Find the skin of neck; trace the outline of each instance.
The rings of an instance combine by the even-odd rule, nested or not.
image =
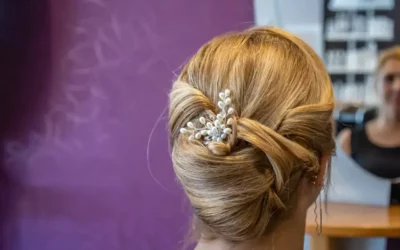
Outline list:
[[[200,240],[195,250],[285,250],[289,249],[294,250],[303,250],[305,231],[307,210],[315,200],[317,198],[323,183],[323,178],[320,178],[320,185],[310,187],[309,182],[305,178],[298,188],[298,193],[300,197],[295,208],[293,208],[291,215],[286,219],[282,221],[275,227],[271,233],[258,239],[239,243],[234,243],[228,242],[220,238],[208,241]],[[323,177],[325,173],[320,172],[322,177]]]
[[[379,129],[390,130],[395,130],[399,129],[400,131],[400,117],[396,117],[398,116],[389,111],[384,109],[380,109],[379,114],[376,120],[376,124]]]
[[[273,232],[269,235],[260,238],[256,240],[249,241],[238,243],[231,243],[219,238],[209,241],[200,241],[195,250],[265,250],[281,250],[285,249],[298,250],[303,250],[305,230],[306,220],[306,209],[300,212],[299,210],[288,219],[279,224]]]

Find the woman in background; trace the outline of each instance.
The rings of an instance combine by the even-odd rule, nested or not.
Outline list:
[[[173,168],[195,211],[194,230],[197,234],[197,250],[223,250],[227,249],[246,250],[280,249],[303,250],[307,209],[319,195],[334,147],[332,114],[334,107],[333,89],[329,76],[322,62],[313,50],[297,37],[276,28],[255,28],[246,31],[221,35],[203,46],[186,65],[174,84],[170,97],[170,110],[169,121],[171,137]]]
[[[362,167],[371,173],[379,177],[392,179],[395,184],[400,176],[400,46],[396,46],[382,52],[380,57],[377,70],[377,91],[381,100],[377,117],[366,123],[364,127],[360,128],[343,130],[339,135],[339,142],[344,151],[350,156]],[[392,189],[392,202],[395,203],[400,199],[400,191],[398,186],[394,185]]]

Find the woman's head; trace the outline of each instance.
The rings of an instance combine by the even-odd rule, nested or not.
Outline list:
[[[400,121],[400,46],[396,46],[383,51],[380,56],[378,66],[377,73],[378,81],[377,85],[379,94],[381,99],[381,112],[386,116],[397,121]]]
[[[170,125],[173,166],[176,174],[195,210],[196,218],[207,228],[209,235],[223,238],[229,241],[243,241],[265,235],[295,210],[300,198],[310,203],[317,197],[317,193],[310,193],[301,198],[298,191],[301,180],[325,172],[321,159],[325,156],[330,155],[334,147],[332,127],[332,113],[334,106],[334,100],[331,82],[322,62],[309,46],[291,34],[275,28],[254,28],[242,32],[232,33],[220,36],[205,44],[188,62],[174,84],[170,97]],[[210,112],[218,114],[219,93],[226,89],[231,90],[232,105],[235,111],[232,127],[233,131],[225,141],[206,144],[200,140],[190,141],[187,135],[180,133],[180,129],[202,116],[207,116]]]

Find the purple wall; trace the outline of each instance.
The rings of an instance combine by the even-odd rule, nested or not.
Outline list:
[[[187,230],[189,209],[174,178],[168,151],[166,120],[167,95],[174,73],[206,41],[217,34],[250,26],[253,20],[252,1],[208,0],[197,1],[177,0],[61,0],[55,1],[35,0],[31,11],[21,15],[21,27],[30,27],[23,39],[16,43],[19,47],[9,57],[8,66],[18,66],[18,70],[10,71],[5,78],[11,85],[2,85],[2,98],[9,100],[1,115],[7,119],[7,126],[0,127],[5,150],[2,155],[1,218],[0,248],[6,250],[72,250],[178,249]],[[154,132],[148,148],[149,136],[154,126]],[[161,121],[155,126],[158,117]]]

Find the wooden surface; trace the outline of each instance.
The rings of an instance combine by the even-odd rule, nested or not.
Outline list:
[[[327,237],[387,237],[400,238],[400,206],[382,207],[376,207],[351,204],[344,204],[328,203],[328,215],[323,211],[322,230],[322,236]],[[306,233],[313,235],[317,235],[317,227],[315,221],[314,207],[312,206],[308,212],[306,228]]]
[[[339,248],[336,244],[335,238],[333,238],[326,236],[322,236],[314,235],[311,238],[311,240],[310,244],[311,250],[344,250]]]

